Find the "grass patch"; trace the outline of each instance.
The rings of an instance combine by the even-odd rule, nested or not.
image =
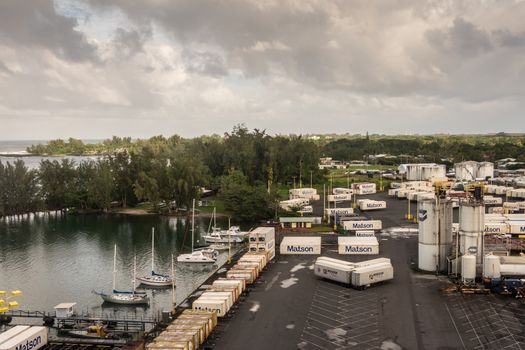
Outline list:
[[[310,232],[319,233],[333,232],[333,226],[329,225],[315,225],[310,228],[309,230]]]

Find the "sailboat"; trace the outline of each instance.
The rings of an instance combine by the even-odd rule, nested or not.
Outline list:
[[[152,228],[152,237],[151,260],[151,274],[146,276],[138,277],[137,279],[140,284],[149,286],[162,287],[167,287],[172,285],[172,278],[166,275],[159,274],[155,272],[154,265],[154,228]]]
[[[238,226],[232,226],[227,230],[222,230],[216,226],[216,210],[215,207],[210,222],[210,227],[211,225],[212,219],[214,224],[212,230],[213,231],[208,230],[209,233],[203,237],[206,243],[218,243],[231,244],[242,243],[246,238],[248,233],[241,232]]]
[[[103,300],[107,302],[118,304],[126,304],[130,305],[145,304],[149,304],[149,298],[145,292],[136,292],[135,289],[136,260],[136,256],[134,259],[134,266],[133,287],[133,291],[122,291],[116,290],[116,264],[117,246],[115,243],[114,250],[113,273],[113,288],[112,293],[108,294],[101,292],[97,292],[93,291],[95,294],[100,295]]]
[[[187,254],[180,254],[177,258],[177,262],[184,263],[215,263],[218,257],[218,253],[215,249],[206,248],[194,251],[194,231],[195,225],[194,221],[195,205],[195,199],[193,199],[192,223],[192,227],[191,232],[192,232],[191,243],[191,253]]]

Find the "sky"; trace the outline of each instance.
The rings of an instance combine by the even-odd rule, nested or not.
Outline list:
[[[249,128],[265,129],[270,134],[374,133],[403,134],[525,132],[525,1],[511,0],[377,0],[91,0],[8,0],[0,2],[0,140],[65,138],[70,137],[98,139],[113,136],[148,137],[161,134],[189,137],[231,131],[234,125],[242,123]]]

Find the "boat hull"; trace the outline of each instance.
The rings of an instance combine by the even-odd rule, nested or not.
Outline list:
[[[120,297],[115,296],[117,295],[99,294],[104,301],[109,303],[125,305],[145,305],[149,304],[149,298],[147,297],[132,298]]]
[[[137,277],[137,281],[142,285],[152,286],[157,287],[165,287],[172,286],[172,282],[171,280],[167,281],[157,281],[153,280],[148,277]]]

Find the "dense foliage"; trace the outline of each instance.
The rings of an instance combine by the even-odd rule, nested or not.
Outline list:
[[[57,140],[51,142],[46,146],[39,145],[30,147],[29,151],[41,150],[42,154],[93,154],[94,149],[105,155],[96,161],[90,160],[77,164],[67,159],[60,161],[43,160],[38,171],[29,171],[20,163],[2,165],[0,170],[6,173],[0,185],[0,214],[23,213],[39,209],[58,210],[69,208],[81,210],[108,210],[113,205],[128,207],[143,202],[150,202],[156,211],[169,210],[189,206],[192,199],[198,197],[202,186],[217,190],[224,202],[225,208],[241,221],[251,221],[270,217],[274,207],[272,196],[268,195],[273,183],[291,183],[294,177],[319,179],[322,175],[318,169],[319,149],[316,144],[299,136],[288,137],[282,136],[271,137],[263,131],[258,130],[250,131],[241,125],[223,136],[205,136],[193,139],[183,139],[177,136],[167,138],[156,136],[146,140],[136,140],[115,138],[96,145],[84,144],[73,139],[66,142]],[[20,204],[14,201],[11,191],[29,192],[31,199],[39,205],[24,202]],[[19,182],[25,177],[13,174],[18,171],[26,174],[29,179]],[[11,186],[10,182],[16,182],[18,187]]]
[[[216,135],[185,139],[175,135],[168,138],[156,136],[146,140],[136,140],[115,137],[97,144],[87,144],[75,139],[50,141],[47,145],[35,145],[28,148],[28,152],[36,154],[101,155],[100,159],[76,164],[69,160],[55,161],[43,160],[38,171],[28,170],[21,161],[0,165],[0,215],[29,212],[42,209],[55,210],[74,208],[81,210],[107,210],[114,205],[126,207],[149,201],[157,212],[190,205],[192,198],[198,197],[201,187],[213,188],[223,200],[225,209],[241,220],[250,221],[270,217],[275,207],[274,184],[308,183],[311,178],[314,183],[320,183],[324,174],[317,167],[319,156],[328,156],[342,161],[375,159],[371,155],[388,154],[396,157],[375,158],[376,162],[393,165],[408,161],[443,161],[482,160],[493,161],[497,159],[511,157],[525,162],[525,137],[501,134],[489,136],[477,135],[473,136],[457,135],[414,136],[350,135],[312,139],[299,136],[270,136],[260,129],[251,131],[240,124],[222,137]]]

